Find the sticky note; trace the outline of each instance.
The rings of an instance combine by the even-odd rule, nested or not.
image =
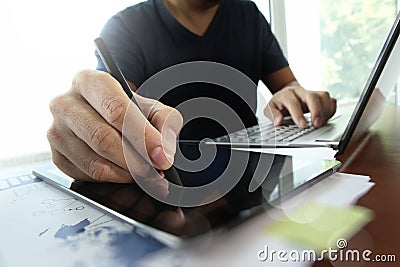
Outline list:
[[[373,211],[364,207],[358,206],[339,207],[335,206],[329,206],[316,203],[308,203],[282,219],[268,226],[266,230],[269,234],[273,234],[304,247],[320,251],[329,247],[337,247],[338,240],[349,239],[373,218]]]

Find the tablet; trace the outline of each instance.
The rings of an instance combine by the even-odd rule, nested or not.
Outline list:
[[[269,209],[278,203],[300,192],[337,171],[340,166],[340,162],[333,160],[324,160],[308,159],[246,151],[232,150],[225,146],[202,147],[200,152],[197,144],[182,144],[178,145],[184,156],[194,162],[205,153],[212,150],[214,157],[211,163],[201,170],[191,171],[184,168],[178,168],[183,164],[176,158],[174,164],[184,187],[191,189],[197,189],[224,179],[231,183],[229,192],[223,192],[217,187],[208,191],[206,195],[192,196],[205,200],[198,205],[174,204],[156,199],[147,193],[137,183],[127,184],[85,182],[73,180],[55,168],[35,170],[34,175],[62,190],[134,226],[142,232],[147,234],[172,247],[178,247],[186,243],[203,238],[222,231],[228,231],[234,226]],[[168,194],[176,194],[175,190],[170,190]],[[189,194],[184,197],[192,200]]]

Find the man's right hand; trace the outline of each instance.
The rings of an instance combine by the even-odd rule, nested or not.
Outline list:
[[[167,169],[172,165],[176,147],[176,137],[182,126],[183,118],[179,112],[154,100],[134,95],[142,110],[133,105],[122,89],[119,83],[109,74],[104,72],[91,70],[85,70],[76,74],[73,80],[71,89],[65,94],[57,97],[51,101],[50,108],[54,118],[53,124],[48,131],[48,139],[50,143],[54,163],[69,176],[79,180],[117,182],[128,183],[139,177],[148,177],[149,172],[154,172],[154,168],[161,170]],[[133,149],[128,150],[129,155],[128,159],[132,175],[127,166],[123,151],[122,136],[122,130],[125,116],[129,119],[129,133],[124,135]],[[165,179],[151,179],[161,187],[165,187],[167,183]]]

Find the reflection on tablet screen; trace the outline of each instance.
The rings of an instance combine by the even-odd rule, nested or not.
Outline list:
[[[191,172],[176,168],[184,185],[188,187],[196,187],[213,182],[225,173],[225,169],[233,154],[240,160],[242,154],[247,154],[248,160],[246,167],[238,182],[231,191],[217,200],[205,205],[194,207],[179,207],[166,204],[151,197],[136,184],[95,183],[75,181],[69,186],[71,190],[122,215],[122,218],[127,218],[178,237],[187,238],[204,234],[211,230],[223,227],[227,227],[266,210],[276,203],[301,191],[317,181],[331,174],[340,163],[336,161],[319,160],[315,161],[309,161],[287,156],[262,154],[263,157],[269,157],[272,161],[272,165],[259,187],[253,192],[249,192],[249,186],[260,158],[260,152],[248,152],[232,150],[218,146],[217,153],[213,163],[205,169],[197,172]],[[182,150],[191,153],[194,160],[197,156],[191,150],[196,149],[190,145]],[[213,196],[202,196],[206,199]],[[218,192],[211,192],[211,194],[218,194]],[[178,167],[180,162],[176,162]]]

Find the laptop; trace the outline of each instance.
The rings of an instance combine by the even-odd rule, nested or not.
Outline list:
[[[305,115],[308,125],[305,129],[301,129],[294,124],[290,117],[286,117],[282,126],[275,127],[272,122],[268,121],[259,122],[257,125],[216,138],[209,142],[213,142],[220,145],[228,145],[236,147],[266,148],[293,147],[330,147],[337,151],[337,156],[344,152],[350,141],[356,141],[361,135],[367,131],[380,115],[386,100],[394,87],[400,74],[400,46],[398,39],[400,32],[400,13],[399,13],[384,44],[366,83],[359,99],[355,106],[351,104],[339,105],[337,112],[324,126],[316,129],[311,125],[309,113]]]

